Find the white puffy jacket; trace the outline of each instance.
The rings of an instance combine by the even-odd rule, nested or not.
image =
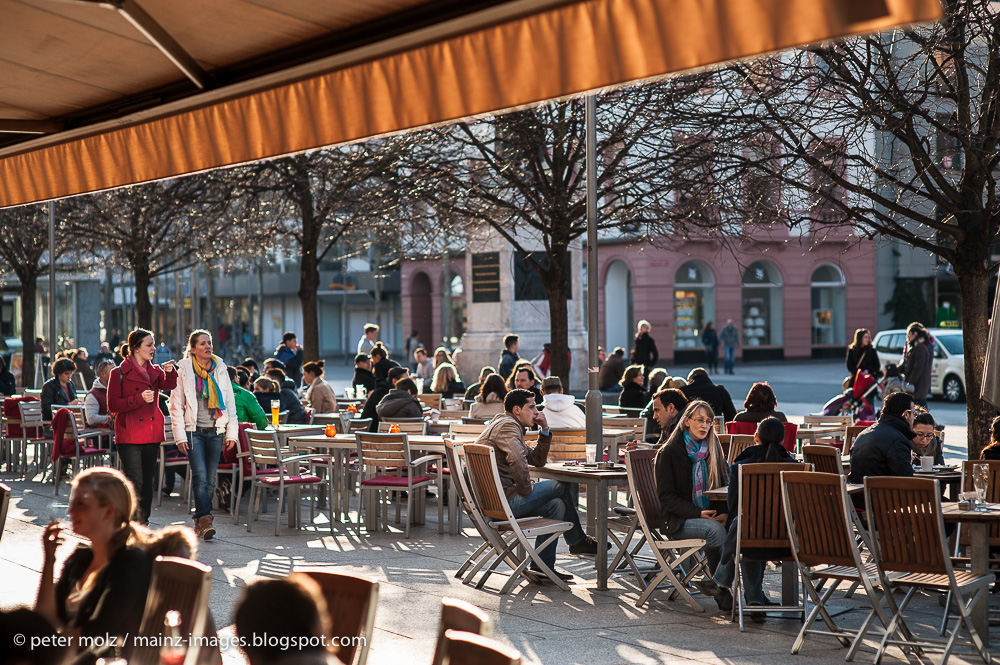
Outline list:
[[[576,404],[573,396],[560,393],[552,393],[545,396],[543,403],[546,420],[550,428],[573,428],[578,429],[586,427],[586,418],[584,413]]]
[[[177,363],[178,379],[177,387],[171,393],[169,403],[171,426],[175,440],[187,440],[186,432],[194,432],[196,428],[198,403],[196,392],[196,377],[190,357],[185,357]],[[236,412],[235,399],[227,368],[223,362],[219,362],[214,373],[215,378],[219,386],[225,406],[224,414],[215,421],[217,432],[224,435],[225,441],[238,441],[238,421]]]

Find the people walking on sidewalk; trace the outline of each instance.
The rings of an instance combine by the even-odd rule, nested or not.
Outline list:
[[[735,358],[736,349],[740,344],[740,334],[732,319],[728,319],[726,325],[720,332],[719,337],[724,349],[724,372],[727,374],[734,374]]]
[[[644,378],[647,377],[650,370],[655,367],[659,357],[657,348],[654,339],[650,336],[651,328],[650,323],[646,320],[640,320],[637,325],[637,333],[634,340],[634,346],[631,355],[631,364],[636,365],[642,365],[644,368]]]

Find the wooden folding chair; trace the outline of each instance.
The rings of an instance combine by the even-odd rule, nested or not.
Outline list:
[[[602,419],[602,424],[604,429],[633,429],[635,433],[635,439],[641,442],[645,441],[647,421],[645,418],[619,417],[610,418],[606,417]]]
[[[186,652],[182,665],[197,665],[202,647],[191,638],[215,637],[205,635],[208,616],[208,604],[212,579],[212,567],[186,558],[158,556],[153,564],[150,586],[137,639],[130,639],[131,653],[126,652],[129,664],[146,665],[160,665],[160,640],[164,632],[164,618],[167,611],[179,611],[181,636],[186,640]]]
[[[486,612],[468,602],[453,598],[445,597],[442,601],[442,612],[439,626],[438,639],[432,664],[441,665],[444,659],[444,640],[446,632],[451,631],[465,632],[486,637],[492,637],[493,629],[492,620]]]
[[[417,459],[411,459],[407,435],[402,433],[370,433],[356,432],[359,468],[362,478],[360,485],[358,532],[360,538],[361,518],[366,491],[372,491],[385,496],[378,501],[382,504],[383,527],[387,518],[387,503],[391,494],[406,492],[407,513],[404,537],[409,538],[410,525],[413,517],[413,508],[414,491],[436,483],[438,488],[442,487],[442,472],[439,464],[435,479],[427,468],[429,464],[441,460],[438,454],[429,454]],[[443,532],[443,501],[438,501],[439,532]],[[400,522],[400,505],[397,501],[396,522]],[[396,476],[389,472],[390,468],[396,470]],[[380,509],[376,502],[376,516]]]
[[[694,600],[687,587],[688,582],[704,569],[704,564],[698,552],[707,544],[703,539],[674,540],[662,537],[658,530],[660,518],[660,503],[655,483],[654,460],[657,450],[630,450],[626,454],[626,466],[630,493],[635,503],[636,518],[644,536],[656,560],[658,572],[646,576],[644,589],[636,602],[636,607],[642,607],[654,591],[665,581],[673,587],[667,599],[672,600],[679,594],[695,612],[704,612],[704,608]],[[692,563],[686,573],[682,565],[690,559]]]
[[[451,438],[445,438],[444,442],[447,460],[452,473],[454,489],[463,509],[484,541],[463,563],[455,573],[455,577],[463,580],[463,584],[471,584],[480,570],[502,552],[508,550],[509,538],[514,538],[509,531],[507,540],[500,531],[489,526],[488,521],[480,512],[471,488],[468,483],[464,461],[464,446],[455,444]],[[510,553],[507,558],[508,563],[513,570],[521,560]],[[480,581],[479,588],[485,583],[485,578],[492,574],[492,569]]]
[[[843,455],[849,455],[854,442],[858,435],[867,429],[867,426],[858,426],[850,425],[845,428],[843,451]]]
[[[736,551],[734,561],[737,571],[732,591],[734,599],[734,619],[738,617],[741,633],[744,629],[744,614],[748,612],[771,612],[800,615],[805,621],[806,609],[804,601],[796,605],[772,605],[748,606],[740,590],[742,584],[740,564],[743,560],[753,561],[758,559],[744,555],[744,550],[754,548],[783,548],[792,549],[784,516],[780,486],[780,471],[812,471],[811,465],[794,463],[755,463],[739,465],[739,492]],[[792,558],[791,552],[787,557],[767,560],[787,560]]]
[[[440,411],[441,407],[441,395],[433,393],[416,394],[416,397],[421,403],[423,407],[430,409],[436,409]]]
[[[968,571],[955,571],[948,553],[942,516],[940,487],[937,480],[925,478],[887,477],[865,477],[865,495],[873,549],[886,602],[893,614],[877,652],[874,663],[879,663],[888,645],[921,650],[939,650],[943,653],[941,662],[946,663],[963,626],[968,630],[973,646],[986,664],[990,664],[990,655],[972,620],[971,609],[995,580],[994,574],[978,575]],[[948,640],[917,640],[910,630],[903,615],[917,590],[947,592],[959,618]],[[893,595],[896,590],[906,590],[903,600],[897,605]],[[897,632],[901,633],[902,639],[893,639]]]
[[[852,661],[875,619],[879,619],[883,629],[889,624],[875,589],[881,584],[875,563],[863,563],[855,537],[854,524],[856,512],[846,490],[846,478],[841,474],[782,471],[780,475],[784,516],[795,559],[806,593],[814,605],[792,646],[791,654],[798,653],[807,635],[823,635],[837,638],[841,645],[850,647],[844,660]],[[858,630],[845,629],[838,625],[825,605],[842,582],[863,585],[872,608]],[[829,630],[812,629],[817,618],[822,618]]]
[[[379,584],[376,580],[317,567],[296,567],[295,572],[305,574],[318,583],[326,601],[332,627],[331,634],[341,638],[330,650],[347,665],[365,665],[370,647],[379,594]],[[343,639],[356,637],[364,639]]]
[[[515,649],[506,646],[490,638],[467,632],[448,630],[444,635],[441,665],[465,665],[473,663],[477,665],[520,665],[522,661],[520,653]]]
[[[730,444],[727,456],[727,464],[732,465],[735,460],[747,449],[755,445],[754,434],[732,434]]]
[[[11,493],[11,488],[7,485],[3,483],[0,483],[0,539],[2,539],[3,532],[7,516]]]
[[[552,438],[548,455],[549,460],[585,460],[587,443],[585,429],[551,429]]]
[[[464,423],[452,423],[449,430],[449,435],[453,438],[462,436],[467,437],[477,437],[484,431],[486,424],[484,423],[480,424]]]
[[[530,563],[534,563],[535,571],[546,576],[562,590],[568,591],[568,586],[541,558],[539,552],[572,528],[572,523],[537,517],[516,518],[513,514],[503,489],[496,461],[496,453],[494,447],[468,443],[464,448],[466,461],[477,506],[484,517],[489,520],[486,525],[502,534],[509,531],[513,536],[505,550],[500,553],[487,575],[518,546],[525,554],[502,589],[500,594],[507,594],[520,580]],[[536,548],[532,538],[549,536]]]
[[[828,444],[812,444],[803,446],[803,458],[806,463],[813,465],[816,471],[822,473],[844,475],[844,470],[841,452],[838,448]]]

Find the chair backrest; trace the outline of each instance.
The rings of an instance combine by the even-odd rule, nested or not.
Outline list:
[[[635,437],[638,441],[644,441],[646,434],[646,428],[648,421],[644,418],[622,417],[612,417],[614,418],[605,417],[603,420],[603,429],[634,429]]]
[[[378,427],[379,433],[388,433],[393,425],[397,426],[400,433],[404,433],[418,435],[422,435],[426,434],[427,424],[423,419],[411,420],[409,419],[405,420],[399,419],[397,420],[380,420]]]
[[[746,449],[755,445],[754,434],[732,434],[731,440],[727,456],[727,464],[731,465],[739,455],[743,453]]]
[[[246,433],[251,455],[251,466],[253,469],[256,465],[275,466],[280,467],[280,454],[277,433],[273,430],[265,430],[247,429]]]
[[[410,460],[407,433],[379,433],[355,432],[358,450],[358,461],[364,465],[376,466],[405,467]]]
[[[845,455],[850,454],[851,447],[853,446],[854,441],[860,433],[867,429],[867,426],[860,426],[850,425],[845,428],[843,451]]]
[[[199,562],[184,558],[158,556],[153,564],[150,584],[138,636],[145,638],[161,637],[164,631],[164,619],[167,612],[172,610],[180,613],[180,633],[204,638],[213,568]],[[126,653],[129,662],[141,665],[160,665],[160,647],[152,640],[129,640],[135,646],[131,654]],[[183,665],[194,665],[198,662],[199,648],[188,647]]]
[[[416,396],[423,406],[428,408],[440,410],[441,402],[441,394],[426,393],[424,394],[419,394]]]
[[[339,413],[313,413],[312,416],[311,424],[321,425],[334,424],[339,431],[345,431],[343,420]]]
[[[522,661],[520,652],[490,638],[468,632],[449,630],[444,635],[443,646],[442,665],[465,665],[473,663],[477,665],[520,665]]]
[[[973,467],[977,464],[987,464],[989,469],[987,490],[985,500],[992,504],[1000,503],[1000,460],[965,460],[962,464],[962,478],[961,485],[963,493],[974,490]],[[992,522],[988,526],[988,543],[990,547],[1000,547],[1000,524]],[[960,529],[961,544],[967,544],[971,542],[967,529]]]
[[[305,574],[317,582],[320,587],[327,604],[332,626],[331,634],[341,636],[339,643],[330,649],[347,665],[365,665],[372,637],[374,621],[378,603],[379,583],[375,580],[321,568],[307,568],[296,568],[295,572]],[[363,636],[364,640],[343,639]]]
[[[548,459],[559,460],[576,460],[585,458],[587,441],[585,429],[551,429],[552,441],[549,450]]]
[[[478,444],[465,444],[464,449],[466,465],[472,484],[472,489],[482,513],[487,518],[497,520],[507,520],[507,504],[506,497],[503,491],[496,463],[494,447]]]
[[[633,499],[638,518],[641,524],[656,528],[660,523],[660,503],[655,481],[654,461],[657,451],[652,449],[627,451],[625,457],[630,494]]]
[[[718,434],[717,437],[723,452],[724,457],[728,460],[728,456],[731,444],[731,440],[733,435],[727,434]]]
[[[812,471],[811,466],[797,463],[759,463],[739,465],[740,496],[739,501],[739,524],[738,535],[741,548],[770,548],[791,547],[782,505],[780,485],[780,471]]]
[[[24,396],[41,398],[42,389],[25,389],[22,391]]]
[[[805,426],[814,428],[821,427],[835,427],[844,428],[853,424],[853,420],[851,416],[845,416],[833,415],[829,416],[821,415],[806,415],[803,419]]]
[[[803,446],[803,457],[805,462],[813,465],[817,472],[831,474],[843,474],[844,470],[840,450],[831,445],[825,444],[812,444]]]
[[[11,488],[7,485],[3,483],[0,483],[0,539],[2,539],[3,532],[8,511],[11,492]]]
[[[372,418],[353,418],[348,421],[348,432],[352,433],[360,431],[368,431],[372,422]]]
[[[786,450],[790,452],[795,451],[797,444],[797,439],[798,425],[794,423],[784,422],[785,436],[783,442],[783,444]]]
[[[441,402],[441,411],[458,411],[463,409],[464,397],[456,397],[446,398],[442,397]]]
[[[946,550],[938,481],[928,478],[884,477],[870,476],[865,478],[865,494],[868,520],[880,565],[885,572],[943,574],[951,572],[951,563]]]
[[[525,442],[530,445],[538,442],[539,434],[540,434],[539,430],[529,430],[525,432]]]
[[[715,416],[713,426],[716,434],[721,434],[726,432],[725,425],[725,420],[724,416]]]
[[[728,434],[748,434],[752,435],[756,433],[757,423],[738,421],[730,421],[725,423],[725,432]]]
[[[853,507],[846,492],[846,477],[839,475],[798,471],[783,471],[780,475],[784,516],[793,551],[801,564],[809,567],[822,565],[857,566],[860,562],[859,552],[854,539],[851,518]]]
[[[493,630],[492,621],[488,614],[474,605],[465,601],[445,596],[442,600],[442,610],[438,635],[438,640],[433,660],[433,665],[441,665],[444,658],[444,637],[446,632],[450,630],[470,633],[491,638]]]
[[[461,419],[463,424],[485,424],[489,422],[492,418],[475,418],[467,416],[463,416]]]
[[[469,415],[469,409],[452,409],[450,410],[441,410],[439,417],[442,420],[459,420]]]
[[[452,437],[461,436],[477,436],[483,432],[485,428],[485,423],[479,424],[463,423],[452,423],[449,429],[449,433]]]
[[[40,401],[25,401],[23,400],[18,402],[22,427],[26,427],[30,428],[33,423],[37,428],[43,421],[42,406]]]

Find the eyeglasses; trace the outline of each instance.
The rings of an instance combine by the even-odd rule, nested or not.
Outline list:
[[[708,426],[712,425],[715,422],[711,419],[697,418],[691,418],[690,421],[701,425]]]
[[[934,433],[932,432],[930,433],[916,433],[916,437],[914,438],[925,439],[929,439],[934,437]]]

